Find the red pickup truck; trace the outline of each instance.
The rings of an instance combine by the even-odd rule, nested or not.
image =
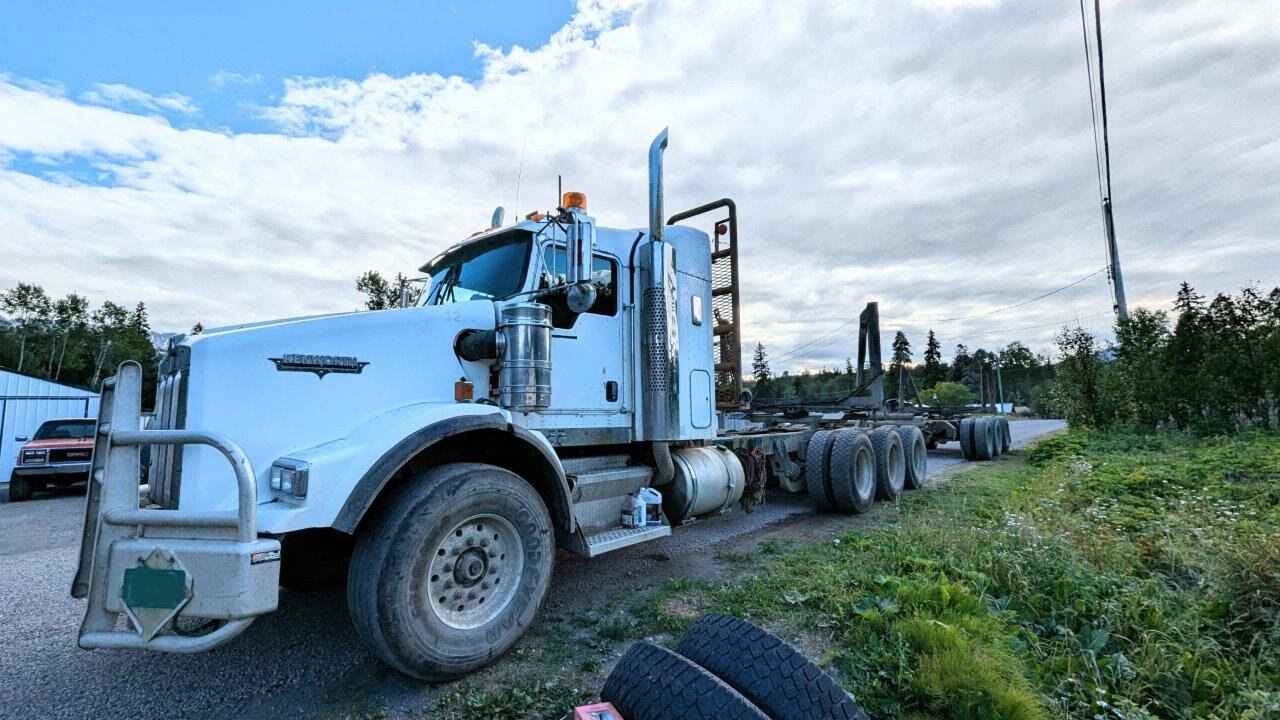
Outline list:
[[[31,439],[22,446],[18,453],[16,464],[9,481],[8,498],[10,502],[29,500],[35,491],[44,489],[51,484],[60,487],[88,480],[93,452],[96,420],[92,418],[51,419],[42,424]]]

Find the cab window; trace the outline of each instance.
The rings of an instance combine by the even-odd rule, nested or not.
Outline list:
[[[596,300],[587,312],[591,314],[610,316],[615,315],[617,310],[617,263],[610,258],[600,255],[593,255],[591,279],[596,289]],[[556,288],[567,284],[568,261],[566,248],[562,245],[548,245],[544,248],[538,284],[538,289]],[[567,327],[572,325],[571,316],[563,302],[563,293],[553,293],[543,296],[553,310],[553,324],[557,327]]]

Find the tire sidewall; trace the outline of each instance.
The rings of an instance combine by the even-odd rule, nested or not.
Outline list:
[[[427,679],[450,679],[480,667],[508,650],[532,623],[550,582],[554,553],[549,514],[535,490],[515,474],[493,466],[473,465],[452,472],[424,492],[398,494],[411,505],[382,519],[388,526],[358,542],[353,563],[366,560],[371,554],[378,559],[377,620],[382,627],[381,637],[370,645],[384,647],[390,657],[384,659],[410,675]],[[463,631],[445,624],[432,610],[427,585],[432,556],[444,536],[463,522],[479,514],[497,515],[511,524],[521,539],[524,562],[518,589],[498,616],[478,628]],[[428,473],[409,481],[422,484],[430,478]]]

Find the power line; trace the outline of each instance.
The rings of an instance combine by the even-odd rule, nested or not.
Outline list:
[[[946,318],[932,321],[936,324],[970,319],[992,315],[1029,304],[1044,299],[1083,282],[1105,271],[1107,267],[1102,267],[1074,281],[1042,295],[991,311],[977,314],[952,318]]]
[[[1064,326],[1070,323],[1091,319],[1111,314],[1111,310],[1083,316],[1076,316],[1057,321],[1037,325],[1009,328],[1005,328],[979,333],[973,333],[977,337],[986,337],[992,335],[1004,334],[1057,326]],[[853,334],[853,332],[849,332],[825,344],[790,358],[785,362],[793,362],[799,359],[810,355],[837,343]],[[949,341],[954,338],[940,338],[934,337],[940,342]],[[782,358],[774,358],[775,363]]]
[[[794,361],[830,346],[853,334],[856,329],[842,335],[825,344],[805,350],[816,343],[834,335],[842,329],[858,321],[856,316],[843,322],[832,330],[773,358],[773,362]],[[1103,267],[1067,284],[1041,295],[1004,307],[973,315],[928,321],[910,321],[914,324],[935,324],[984,317],[1042,300],[1083,282],[1108,269]],[[896,319],[892,316],[882,315],[881,319]]]
[[[813,344],[834,334],[843,328],[860,319],[856,317],[845,321],[831,331],[774,358],[774,361],[779,361]]]
[[[1089,44],[1086,14],[1084,0],[1080,0],[1079,4],[1082,22],[1082,35],[1085,55],[1092,126],[1095,156],[1095,165],[1100,201],[1105,200],[1106,194],[1103,189],[1103,167],[1101,143],[1099,136],[1097,111],[1095,99],[1093,74],[1092,70],[1093,62]]]

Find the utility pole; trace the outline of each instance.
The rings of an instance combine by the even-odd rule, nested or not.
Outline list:
[[[1096,37],[1098,58],[1098,72],[1102,126],[1103,151],[1107,192],[1102,201],[1109,262],[1109,273],[1113,289],[1117,318],[1122,321],[1128,318],[1127,305],[1114,226],[1110,164],[1107,109],[1103,55],[1103,47],[1100,12],[1100,0],[1094,0]]]

